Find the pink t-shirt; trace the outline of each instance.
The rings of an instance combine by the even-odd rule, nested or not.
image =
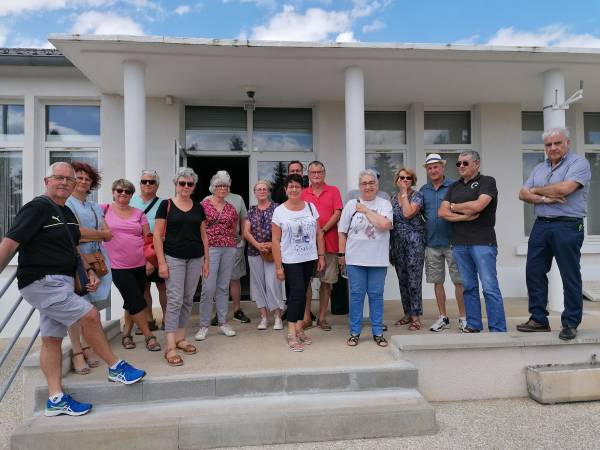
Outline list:
[[[144,240],[142,229],[143,225],[148,225],[148,221],[142,210],[134,208],[131,217],[127,219],[123,219],[118,216],[109,205],[104,204],[100,206],[105,213],[105,220],[112,233],[112,239],[104,244],[109,256],[111,267],[115,269],[127,269],[145,266],[146,262],[143,252]]]

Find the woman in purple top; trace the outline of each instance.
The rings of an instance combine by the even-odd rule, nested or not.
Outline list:
[[[283,330],[281,315],[284,308],[282,297],[282,284],[277,278],[271,250],[271,223],[274,210],[279,205],[269,199],[272,188],[271,183],[260,179],[254,186],[254,194],[258,204],[250,208],[248,212],[248,218],[244,223],[243,237],[248,241],[248,261],[250,269],[250,284],[251,296],[260,310],[261,320],[258,326],[259,331],[268,328],[268,310],[274,312],[274,330]]]

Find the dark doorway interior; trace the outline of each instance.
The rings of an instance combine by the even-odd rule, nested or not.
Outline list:
[[[231,177],[232,181],[231,192],[241,195],[247,207],[249,204],[249,157],[203,156],[191,156],[187,155],[187,165],[191,168],[198,174],[199,180],[194,192],[194,199],[200,201],[210,194],[209,187],[211,177],[219,170],[226,170]],[[248,267],[247,270],[247,275],[241,279],[242,300],[250,300],[249,277]]]

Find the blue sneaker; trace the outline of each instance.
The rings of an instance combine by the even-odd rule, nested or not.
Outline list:
[[[86,403],[81,403],[72,398],[70,395],[63,395],[62,399],[57,402],[53,402],[52,400],[48,399],[45,411],[45,416],[50,417],[64,414],[72,416],[80,416],[89,412],[92,408],[92,404]]]
[[[136,383],[140,380],[146,375],[145,371],[135,368],[125,361],[121,361],[118,365],[116,369],[109,368],[108,373],[108,380],[115,382],[120,382],[127,385]]]

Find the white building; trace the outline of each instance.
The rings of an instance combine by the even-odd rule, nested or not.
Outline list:
[[[376,166],[383,175],[383,189],[391,190],[391,176],[398,165],[416,168],[420,186],[426,177],[422,164],[428,152],[444,154],[450,176],[456,176],[454,163],[460,150],[475,149],[482,155],[482,172],[496,177],[499,193],[496,229],[499,243],[498,272],[504,297],[526,297],[524,272],[527,236],[533,213],[517,199],[518,189],[533,166],[544,158],[541,136],[544,127],[543,108],[563,99],[585,82],[585,98],[565,111],[546,108],[546,122],[565,123],[572,131],[572,149],[590,160],[593,176],[582,261],[584,280],[598,278],[600,263],[600,52],[592,49],[557,49],[427,45],[290,43],[144,37],[55,35],[49,38],[58,51],[3,49],[0,53],[0,235],[4,234],[18,206],[42,192],[44,170],[50,162],[69,158],[91,161],[102,170],[104,182],[98,196],[101,201],[110,201],[110,183],[124,176],[136,184],[142,168],[157,168],[162,178],[160,196],[172,194],[170,179],[177,165],[185,162],[199,173],[202,191],[207,190],[209,178],[217,169],[227,169],[233,177],[233,191],[251,199],[251,186],[260,177],[271,176],[277,161],[320,159],[327,168],[327,181],[345,192],[356,187],[359,169]],[[396,275],[389,270],[385,298],[399,298]],[[433,298],[432,287],[424,283],[424,297]],[[248,91],[255,91],[254,106],[248,107]],[[120,312],[120,299],[114,299],[113,311]]]

